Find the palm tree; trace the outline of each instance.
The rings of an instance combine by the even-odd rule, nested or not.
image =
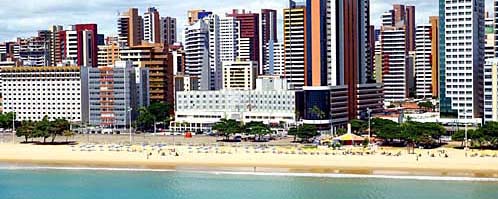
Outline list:
[[[317,116],[318,120],[319,118],[320,120],[325,118],[326,114],[317,106],[313,106],[311,110],[310,109],[310,113],[315,114],[313,115]]]

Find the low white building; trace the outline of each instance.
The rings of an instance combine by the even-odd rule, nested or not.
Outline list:
[[[20,121],[24,120],[41,121],[46,115],[51,120],[59,118],[64,118],[72,122],[80,122],[82,119],[81,102],[81,92],[80,67],[69,66],[71,67],[25,67],[3,68],[0,73],[0,77],[2,81],[1,91],[3,96],[3,106],[4,112],[16,112],[16,120]]]
[[[222,118],[238,120],[244,123],[255,121],[260,121],[269,124],[278,124],[282,122],[289,124],[296,124],[296,92],[284,89],[270,89],[266,89],[246,90],[247,91],[237,90],[201,91],[189,91],[177,92],[176,99],[175,121],[171,123],[171,130],[180,132],[189,131],[193,132],[204,131],[209,131],[215,123],[219,122]]]

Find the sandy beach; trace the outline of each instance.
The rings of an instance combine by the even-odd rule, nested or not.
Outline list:
[[[146,146],[136,145],[132,146],[104,145],[45,146],[26,144],[0,144],[0,163],[12,165],[25,165],[69,167],[124,168],[157,169],[237,171],[262,172],[331,173],[364,174],[393,175],[461,176],[466,177],[487,177],[498,178],[498,157],[493,157],[498,151],[478,151],[468,152],[466,157],[464,150],[445,149],[446,158],[439,150],[416,150],[416,154],[408,154],[404,148],[393,149],[379,149],[373,154],[366,153],[374,152],[360,148],[349,150],[355,154],[345,154],[346,150],[318,149],[300,149],[289,147],[276,147],[260,148],[253,146],[190,146],[186,145],[178,146]]]

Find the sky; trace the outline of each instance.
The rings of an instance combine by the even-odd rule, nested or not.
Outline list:
[[[12,40],[18,37],[25,37],[35,35],[37,30],[46,29],[51,25],[58,24],[65,26],[72,24],[83,23],[98,23],[99,33],[103,33],[107,35],[116,34],[116,21],[118,13],[126,10],[130,7],[136,7],[140,9],[139,13],[143,13],[148,6],[155,6],[159,11],[162,16],[167,16],[176,17],[179,28],[178,33],[180,34],[186,19],[187,10],[194,9],[201,9],[210,10],[218,14],[223,14],[229,12],[233,9],[244,9],[250,11],[257,12],[262,8],[269,8],[279,10],[279,24],[282,24],[282,9],[287,6],[288,0],[41,0],[19,0],[15,1],[11,0],[0,0],[0,41]],[[438,15],[438,0],[371,0],[371,21],[377,28],[380,21],[380,14],[392,8],[392,4],[396,3],[416,5],[416,23],[428,23],[428,16]],[[492,6],[492,0],[486,0],[486,6]],[[486,7],[486,10],[492,10],[491,7]]]

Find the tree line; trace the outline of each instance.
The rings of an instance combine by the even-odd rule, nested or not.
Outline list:
[[[57,136],[65,136],[66,138],[75,135],[70,129],[70,122],[65,119],[60,118],[50,121],[46,115],[42,120],[37,122],[29,121],[22,121],[19,126],[16,130],[16,137],[24,137],[26,143],[31,139],[39,138],[43,139],[43,143],[46,143],[47,138],[51,138],[51,143],[54,143]],[[66,141],[67,143],[67,138]]]
[[[225,141],[230,140],[230,137],[239,134],[243,134],[254,135],[256,140],[262,141],[263,136],[267,135],[272,133],[271,128],[269,125],[262,123],[264,122],[259,122],[253,121],[245,124],[241,122],[231,119],[222,119],[214,125],[212,129],[215,131],[218,136],[223,136]]]

